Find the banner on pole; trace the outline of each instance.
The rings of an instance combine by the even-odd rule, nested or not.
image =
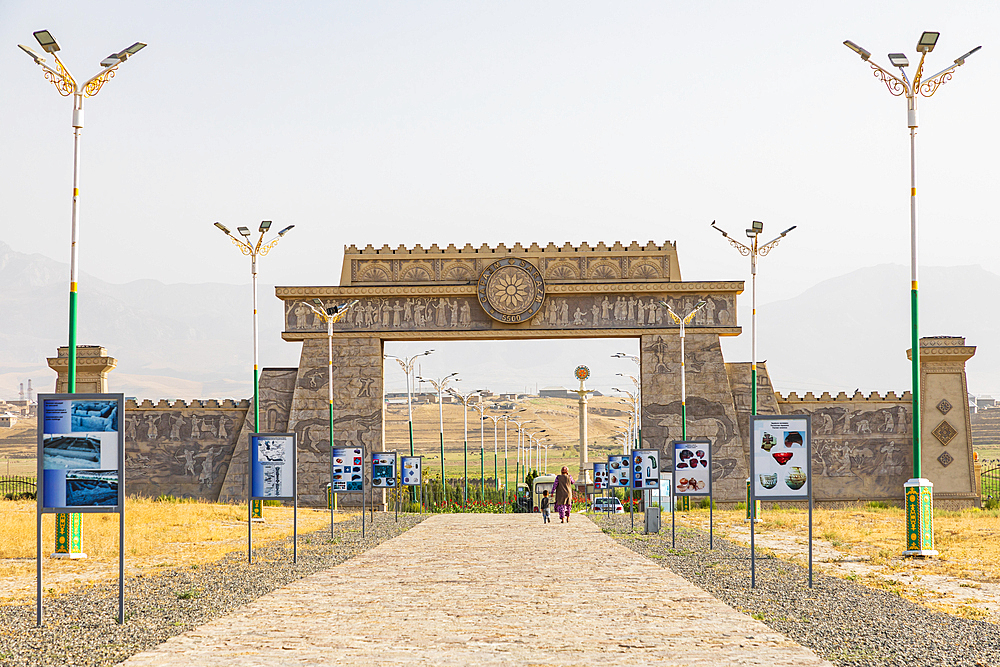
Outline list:
[[[41,512],[120,512],[124,498],[124,467],[123,394],[39,394],[40,415],[37,422],[38,444],[37,450],[39,491],[37,497]]]
[[[617,488],[630,486],[630,476],[629,472],[630,466],[630,457],[627,455],[609,455],[607,466],[609,479],[608,480],[609,488]]]
[[[658,450],[646,449],[635,449],[631,455],[631,464],[633,484],[635,490],[659,488],[659,477],[660,467]]]
[[[397,456],[397,452],[372,452],[372,487],[389,488],[396,486],[396,476]]]
[[[333,493],[358,492],[363,491],[363,448],[334,448],[330,451],[333,458],[333,485],[332,489]]]
[[[422,482],[422,456],[401,456],[402,476],[402,485],[409,486],[421,486]]]
[[[593,462],[593,471],[594,487],[595,491],[600,490],[608,489],[608,464],[605,462]]]
[[[705,439],[697,441],[674,441],[673,446],[673,459],[672,488],[675,496],[712,496],[712,471],[711,442]]]
[[[250,454],[251,500],[296,500],[296,434],[255,433],[250,435]]]
[[[811,417],[807,415],[776,416],[772,415],[751,416],[751,482],[755,500],[809,500],[811,493]]]

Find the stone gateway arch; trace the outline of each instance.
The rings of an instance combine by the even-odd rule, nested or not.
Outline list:
[[[675,243],[647,244],[548,245],[480,247],[346,248],[340,286],[276,287],[276,296],[284,301],[284,341],[302,341],[301,359],[292,379],[290,369],[262,378],[262,415],[285,416],[267,425],[297,433],[300,450],[300,493],[304,504],[324,504],[329,465],[326,327],[306,304],[317,298],[330,305],[357,298],[359,302],[334,329],[334,438],[336,446],[362,446],[366,453],[383,449],[383,346],[386,341],[631,337],[640,340],[642,399],[641,419],[644,445],[665,451],[671,440],[681,438],[678,330],[659,302],[668,301],[675,311],[688,311],[700,300],[708,302],[687,330],[689,436],[707,436],[714,442],[715,487],[719,501],[738,500],[744,493],[747,468],[738,415],[718,337],[741,333],[736,321],[736,297],[743,289],[743,281],[682,282]],[[235,451],[223,496],[242,494],[245,472],[243,453]],[[246,446],[243,438],[237,441],[237,450]]]

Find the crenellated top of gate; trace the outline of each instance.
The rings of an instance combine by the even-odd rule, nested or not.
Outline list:
[[[370,245],[360,249],[354,245],[346,246],[340,286],[445,284],[458,285],[474,283],[486,267],[499,259],[513,257],[531,262],[547,284],[681,282],[681,277],[675,242],[655,243],[651,240],[643,246],[634,241],[627,245],[620,242],[589,244],[585,241],[578,246],[567,243],[560,246],[550,242],[544,246],[535,243],[525,246],[521,244],[473,247],[470,243],[460,248],[452,244],[443,248],[434,243],[426,248],[418,244],[410,248],[400,245],[396,249],[384,244],[380,249]]]

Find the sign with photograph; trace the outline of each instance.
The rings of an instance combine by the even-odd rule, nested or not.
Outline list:
[[[608,488],[608,464],[605,462],[593,462],[593,468],[594,490],[603,490]]]
[[[121,428],[124,398],[122,394],[41,394],[38,398],[40,409],[38,421],[38,459],[41,511],[80,511],[89,508],[93,511],[120,511],[124,496],[124,434]]]
[[[646,489],[659,488],[659,479],[660,467],[658,450],[644,449],[636,449],[631,453],[631,465],[633,485],[633,489]]]
[[[710,496],[712,492],[712,474],[711,443],[705,439],[700,441],[678,441],[673,443],[673,456],[674,462],[672,478],[672,488],[676,496],[687,496],[696,495]]]
[[[808,500],[811,495],[811,419],[809,415],[792,415],[786,416],[759,415],[751,417],[751,476],[755,498],[761,500]]]
[[[422,483],[422,456],[401,456],[402,476],[402,485],[411,486],[420,486]]]
[[[363,488],[363,450],[359,447],[351,448],[335,448],[331,450],[332,460],[333,485],[332,489],[334,493],[353,492],[361,492]]]
[[[607,466],[608,470],[608,482],[609,488],[628,487],[630,484],[630,477],[629,473],[630,463],[630,457],[627,455],[609,455]]]
[[[372,452],[372,487],[387,488],[396,486],[396,474],[397,452]]]
[[[296,472],[295,465],[296,445],[295,434],[265,434],[258,433],[250,435],[251,499],[275,499],[294,500],[296,495]]]

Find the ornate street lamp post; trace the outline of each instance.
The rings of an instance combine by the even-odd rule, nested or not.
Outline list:
[[[910,248],[911,378],[913,453],[913,478],[903,486],[908,524],[906,556],[932,556],[938,553],[934,548],[933,535],[933,484],[922,477],[921,462],[921,420],[918,315],[918,281],[915,143],[916,130],[918,126],[917,107],[917,96],[932,97],[940,86],[951,79],[954,71],[982,46],[976,47],[953,61],[951,65],[931,76],[923,78],[924,59],[933,50],[939,37],[939,32],[923,32],[916,46],[920,59],[912,81],[907,77],[908,58],[903,53],[889,53],[888,57],[892,65],[899,69],[900,75],[896,76],[870,60],[871,53],[849,40],[843,43],[860,56],[874,71],[874,76],[885,84],[892,95],[905,97],[907,104],[907,121],[910,137]]]
[[[410,448],[410,457],[414,456],[413,424],[412,411],[412,403],[410,379],[413,369],[415,361],[420,357],[431,354],[434,350],[428,350],[408,358],[402,358],[391,355],[384,355],[388,359],[393,359],[397,361],[404,372],[406,378],[408,421],[409,444]],[[415,487],[411,487],[411,501],[415,501],[415,497],[416,491]]]
[[[464,430],[464,470],[463,503],[467,504],[468,500],[468,417],[469,401],[475,396],[479,396],[478,391],[473,391],[463,396],[462,394],[453,389],[447,390],[463,404]]]
[[[334,537],[333,469],[334,464],[332,451],[334,447],[334,404],[333,381],[333,342],[334,324],[340,320],[346,314],[349,309],[358,303],[356,299],[338,306],[325,307],[322,301],[316,297],[312,304],[305,303],[319,319],[327,324],[328,342],[328,388],[329,410],[329,441],[331,450],[330,465],[330,500],[331,538]]]
[[[55,69],[46,64],[46,59],[27,46],[17,45],[43,69],[43,77],[53,84],[62,97],[73,97],[72,127],[74,136],[71,223],[71,241],[69,297],[68,363],[66,393],[75,393],[77,369],[77,302],[79,271],[78,252],[80,192],[79,188],[81,132],[84,125],[84,98],[96,96],[105,83],[114,77],[120,65],[147,45],[138,41],[121,52],[112,54],[100,62],[101,72],[79,85],[57,55],[61,48],[48,30],[41,30],[33,33],[42,50],[54,59]],[[56,539],[55,556],[85,557],[82,553],[82,515],[78,513],[59,513],[56,518]],[[39,535],[39,550],[41,550],[41,539]],[[67,530],[61,535],[63,525]]]
[[[283,236],[295,226],[291,225],[279,231],[277,237],[265,243],[264,238],[272,223],[271,221],[261,221],[259,228],[259,236],[255,245],[252,241],[250,229],[242,225],[236,229],[243,238],[238,238],[231,233],[229,229],[219,222],[213,224],[230,238],[232,242],[243,254],[251,258],[252,294],[253,315],[252,319],[253,337],[253,348],[254,392],[253,399],[254,433],[260,432],[259,425],[259,367],[258,352],[259,348],[258,335],[257,276],[257,259],[267,255]],[[263,520],[262,500],[253,500],[250,507],[251,519]]]
[[[750,241],[749,246],[735,240],[724,231],[715,225],[715,220],[710,225],[722,234],[729,242],[735,248],[744,256],[751,256],[752,289],[751,376],[751,414],[756,416],[757,412],[756,317],[756,289],[757,259],[766,255],[791,231],[797,227],[793,226],[784,231],[776,238],[762,245],[758,244],[758,237],[763,229],[763,222],[753,221],[751,228],[745,231]]]
[[[679,324],[680,328],[681,384],[681,405],[682,427],[682,440],[687,440],[686,399],[685,358],[685,326],[692,320],[699,310],[705,306],[707,302],[703,300],[698,302],[692,310],[682,317],[677,315],[666,301],[661,301],[661,305],[665,306],[672,319]]]
[[[458,371],[437,380],[428,379],[418,376],[417,380],[423,382],[429,382],[434,388],[438,395],[439,413],[440,453],[441,456],[442,490],[444,501],[447,505],[447,496],[445,472],[445,462],[443,438],[443,392],[452,380],[459,381],[457,377]]]

